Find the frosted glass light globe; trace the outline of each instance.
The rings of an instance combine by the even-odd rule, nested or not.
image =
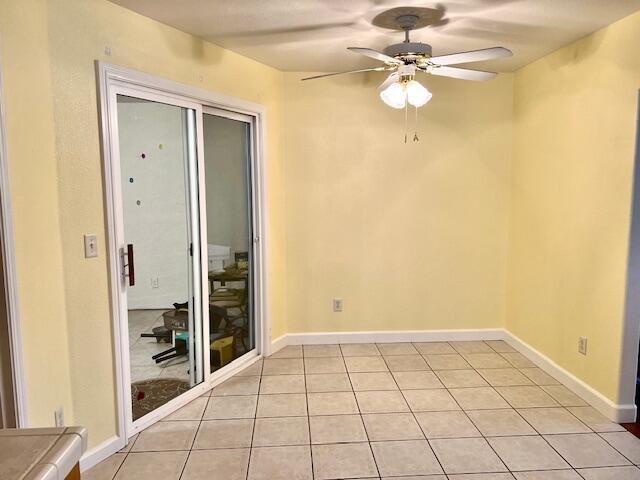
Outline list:
[[[408,103],[416,107],[420,107],[426,104],[432,97],[432,93],[426,88],[418,82],[414,80],[410,80],[406,85],[406,92]]]
[[[402,84],[398,82],[394,82],[380,92],[380,96],[383,101],[388,105],[394,108],[399,109],[404,108],[406,104],[407,94]]]

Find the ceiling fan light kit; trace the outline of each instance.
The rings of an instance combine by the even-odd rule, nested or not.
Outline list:
[[[394,108],[399,109],[405,108],[407,104],[411,105],[417,108],[426,104],[432,98],[432,93],[426,88],[414,79],[415,75],[415,67],[411,65],[404,65],[399,67],[398,71],[391,74],[388,78],[379,88],[379,94],[384,103]]]
[[[480,81],[490,80],[496,77],[497,73],[449,66],[513,56],[512,52],[504,47],[496,47],[432,57],[432,47],[425,43],[410,41],[410,32],[415,29],[446,24],[445,12],[443,7],[433,9],[418,7],[398,7],[381,13],[373,19],[373,24],[380,27],[404,31],[405,37],[404,42],[391,45],[384,49],[384,53],[372,49],[359,47],[347,47],[350,51],[367,56],[385,64],[377,67],[319,75],[302,79],[309,80],[338,75],[379,71],[390,71],[390,75],[377,89],[383,102],[392,108],[401,109],[411,105],[417,108],[427,104],[433,95],[415,79],[416,72],[465,80]],[[417,140],[416,134],[413,140]]]

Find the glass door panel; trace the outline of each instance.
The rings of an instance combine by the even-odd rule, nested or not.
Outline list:
[[[255,348],[256,336],[254,308],[254,228],[252,218],[251,125],[250,120],[236,114],[216,114],[214,110],[206,110],[203,120],[204,157],[206,196],[206,212],[209,294],[210,357],[211,371],[215,371]]]
[[[124,296],[127,303],[129,334],[129,358],[131,387],[132,421],[136,420],[163,405],[203,381],[201,271],[198,191],[196,109],[124,95],[117,95],[117,110],[124,245],[122,251]]]

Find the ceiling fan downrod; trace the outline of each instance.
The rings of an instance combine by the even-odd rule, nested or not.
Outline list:
[[[409,34],[410,36],[410,31],[414,29],[419,19],[419,17],[415,15],[399,15],[396,19],[400,27],[404,30],[405,36],[404,43],[410,43]]]

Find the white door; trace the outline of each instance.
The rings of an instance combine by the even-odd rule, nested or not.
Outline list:
[[[117,145],[116,177],[118,209],[117,230],[121,274],[120,289],[121,317],[125,322],[129,339],[128,360],[130,419],[133,424],[202,382],[208,373],[203,357],[204,320],[200,221],[199,205],[198,148],[197,124],[201,115],[201,107],[157,94],[122,88],[113,91]]]

